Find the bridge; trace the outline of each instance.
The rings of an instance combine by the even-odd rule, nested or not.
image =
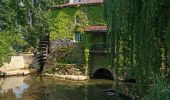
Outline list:
[[[94,43],[91,48],[89,54],[90,54],[89,59],[89,68],[88,66],[89,76],[92,78],[99,78],[110,79],[114,79],[113,75],[114,75],[113,71],[113,67],[112,69],[109,62],[109,53],[106,47],[107,44],[105,43]]]

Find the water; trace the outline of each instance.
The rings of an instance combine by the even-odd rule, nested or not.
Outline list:
[[[0,100],[108,100],[108,98],[103,95],[101,91],[104,90],[112,88],[113,84],[113,81],[107,80],[91,80],[75,82],[76,81],[60,80],[56,79],[47,77],[33,76],[23,76],[21,77],[7,77],[9,78],[0,79]]]

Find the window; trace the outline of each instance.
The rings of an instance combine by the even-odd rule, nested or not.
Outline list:
[[[76,16],[75,21],[76,24],[80,24],[80,18],[77,14]]]
[[[80,32],[76,32],[75,35],[75,42],[80,42],[81,40],[81,33]]]

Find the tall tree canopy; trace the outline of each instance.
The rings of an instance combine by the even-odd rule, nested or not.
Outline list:
[[[12,55],[12,52],[14,51],[18,51],[22,52],[27,46],[27,48],[32,47],[36,48],[39,38],[39,37],[49,33],[48,30],[48,19],[49,13],[48,8],[50,5],[62,3],[66,0],[0,0],[0,46],[0,65],[2,65],[2,61],[3,62],[8,60],[5,58],[9,58],[9,55]]]
[[[115,70],[117,76],[119,73],[119,69],[124,68],[132,68],[134,76],[137,80],[137,82],[142,84],[146,84],[156,81],[156,77],[164,76],[160,78],[165,80],[169,78],[170,74],[169,70],[170,66],[170,11],[170,0],[105,0],[105,16],[108,24],[109,30],[109,36],[108,41],[110,44],[111,52],[111,63]],[[162,68],[164,71],[159,70]]]

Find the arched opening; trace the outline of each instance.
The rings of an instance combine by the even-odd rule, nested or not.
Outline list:
[[[93,73],[93,78],[96,79],[109,79],[113,80],[114,78],[112,74],[108,69],[102,68],[97,70]]]

